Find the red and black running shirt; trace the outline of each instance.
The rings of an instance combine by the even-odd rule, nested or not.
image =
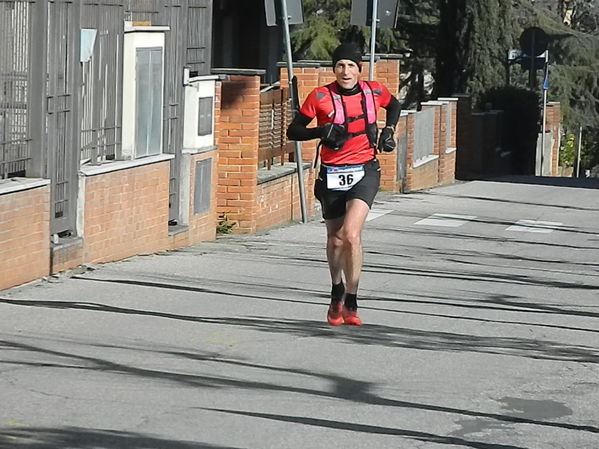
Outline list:
[[[364,132],[349,139],[339,151],[332,150],[323,145],[321,149],[321,162],[326,165],[348,165],[361,164],[371,161],[375,156],[375,149],[371,147],[368,137]],[[322,86],[311,91],[302,106],[299,112],[310,119],[317,118],[317,126],[332,122],[335,111],[331,95],[327,86]],[[348,133],[357,133],[366,131],[367,118],[362,106],[363,93],[360,91],[353,95],[342,95],[348,119],[363,115],[363,118],[348,122]],[[388,106],[392,97],[387,88],[383,85],[374,81],[367,81],[374,95],[375,109]]]

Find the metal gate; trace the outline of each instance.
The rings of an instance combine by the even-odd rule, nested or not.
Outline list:
[[[183,8],[174,2],[166,10],[166,17],[170,30],[166,37],[165,65],[166,69],[165,96],[165,112],[164,116],[165,124],[164,143],[165,153],[174,154],[175,158],[170,162],[169,203],[169,224],[177,224],[180,212],[179,201],[183,138],[183,120],[184,90],[182,82],[182,69],[184,65],[185,37],[186,23]]]
[[[48,35],[47,48],[47,88],[46,95],[47,117],[47,141],[48,169],[51,181],[52,200],[51,205],[51,233],[62,235],[75,229],[77,192],[77,175],[79,164],[79,148],[80,136],[78,118],[77,90],[79,83],[79,18],[80,4],[79,0],[49,0],[47,12]]]
[[[109,160],[119,159],[121,155],[122,125],[123,44],[124,27],[123,29],[124,7],[122,0],[104,0],[101,4],[92,0],[84,0],[81,9],[82,44],[81,115],[81,163],[97,164]]]
[[[27,105],[30,98],[28,77],[31,52],[31,42],[28,31],[32,28],[32,3],[24,1],[0,0],[0,179],[16,176],[25,176],[26,168],[30,158],[30,146],[29,123],[27,111]]]

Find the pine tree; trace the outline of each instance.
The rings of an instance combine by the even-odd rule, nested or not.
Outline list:
[[[436,89],[434,93],[438,96],[445,96],[457,93],[471,93],[476,100],[484,91],[504,84],[506,79],[505,61],[507,50],[513,48],[517,35],[517,23],[514,18],[511,2],[500,0],[440,0],[439,43],[437,57]]]

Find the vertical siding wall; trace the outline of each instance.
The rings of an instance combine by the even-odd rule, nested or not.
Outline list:
[[[6,189],[7,185],[16,181],[5,181],[0,186],[0,290],[24,283],[49,274],[50,262],[50,243],[49,220],[50,190],[49,181],[42,181],[42,186],[15,191]]]

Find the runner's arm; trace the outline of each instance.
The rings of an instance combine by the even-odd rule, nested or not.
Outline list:
[[[389,101],[388,105],[383,107],[386,109],[386,127],[390,127],[394,129],[399,119],[401,112],[401,105],[395,96],[391,96],[391,100]]]
[[[323,133],[322,127],[316,127],[308,128],[307,125],[313,120],[301,113],[297,113],[289,126],[287,130],[287,135],[288,139],[298,141],[303,141],[313,139],[321,138]]]

